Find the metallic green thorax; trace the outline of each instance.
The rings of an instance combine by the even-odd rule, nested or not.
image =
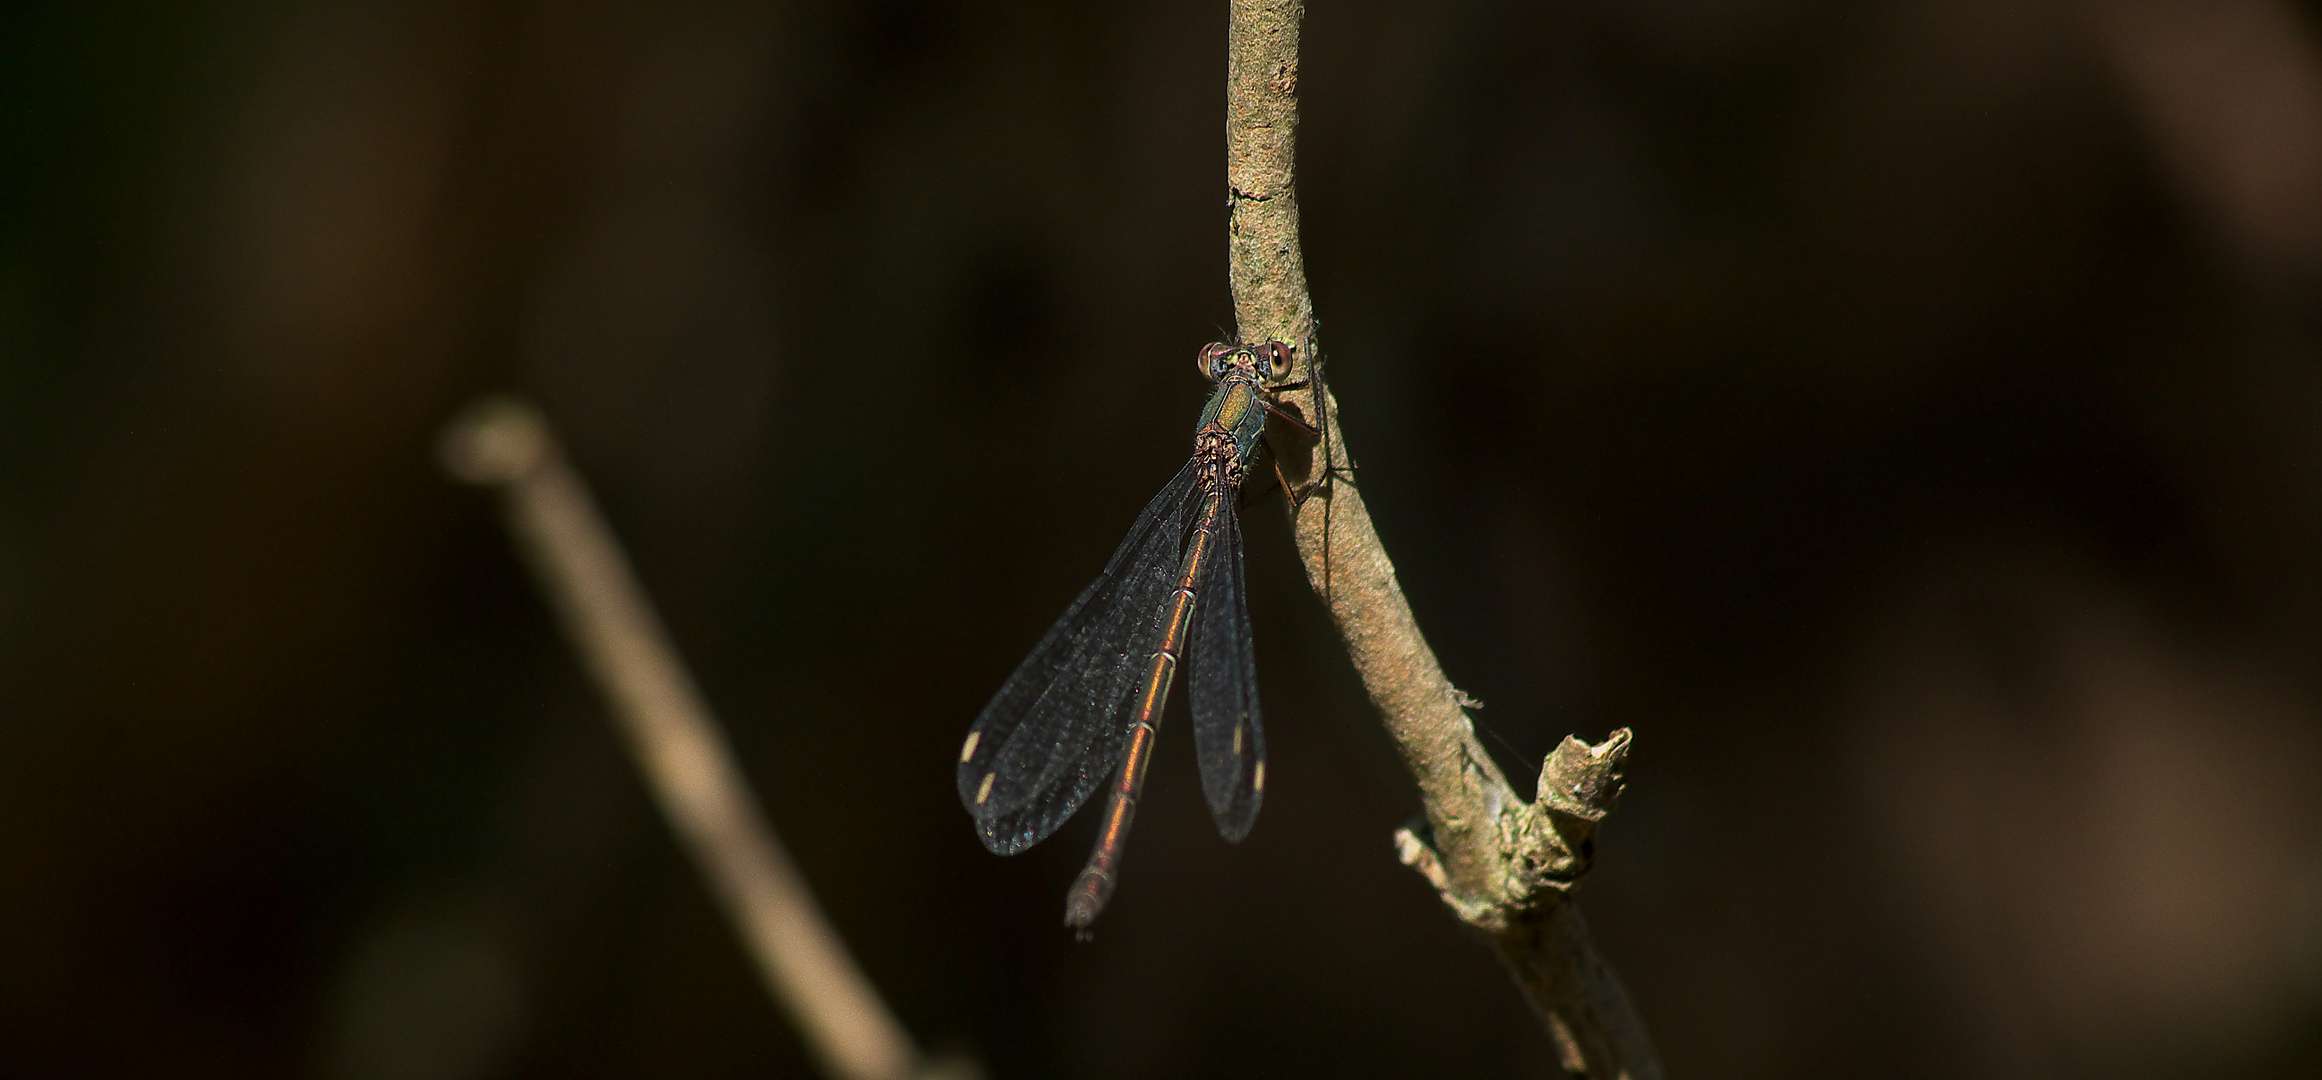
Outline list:
[[[1248,349],[1236,349],[1217,360],[1218,384],[1202,414],[1195,436],[1195,457],[1203,465],[1203,486],[1208,490],[1239,488],[1246,467],[1254,457],[1266,422],[1266,411],[1261,403],[1257,356]]]

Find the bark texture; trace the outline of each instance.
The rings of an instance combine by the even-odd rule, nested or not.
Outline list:
[[[1590,865],[1596,824],[1615,804],[1632,735],[1623,728],[1595,747],[1568,737],[1545,762],[1534,801],[1522,800],[1481,747],[1462,703],[1415,621],[1354,481],[1334,399],[1318,376],[1320,347],[1301,254],[1295,166],[1299,38],[1304,5],[1296,0],[1232,0],[1229,43],[1228,152],[1230,273],[1240,340],[1290,342],[1298,351],[1292,382],[1306,380],[1306,388],[1285,395],[1322,433],[1304,440],[1278,426],[1271,439],[1290,490],[1307,494],[1290,502],[1295,539],[1311,583],[1329,610],[1361,679],[1420,789],[1426,822],[1395,837],[1402,859],[1427,877],[1458,916],[1486,936],[1556,1038],[1567,1070],[1603,1080],[1658,1080],[1663,1074],[1646,1032],[1618,979],[1595,950],[1572,894]]]

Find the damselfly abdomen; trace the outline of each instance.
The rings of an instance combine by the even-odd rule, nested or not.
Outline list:
[[[1109,898],[1179,659],[1188,659],[1192,725],[1205,795],[1221,835],[1237,842],[1247,834],[1259,809],[1265,782],[1264,746],[1245,593],[1237,502],[1246,472],[1257,458],[1268,414],[1308,427],[1272,400],[1291,367],[1291,347],[1272,341],[1261,345],[1210,344],[1198,356],[1201,372],[1216,383],[1195,435],[1194,456],[1146,507],[1104,570],[1058,619],[976,719],[959,753],[958,791],[988,849],[1012,855],[1049,837],[1109,778],[1113,782],[1098,842],[1067,897],[1066,924],[1085,933]]]

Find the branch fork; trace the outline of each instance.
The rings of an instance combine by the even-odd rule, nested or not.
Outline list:
[[[1427,879],[1462,921],[1494,936],[1545,913],[1572,895],[1593,863],[1593,839],[1599,822],[1614,808],[1623,785],[1621,769],[1634,738],[1629,729],[1620,729],[1595,747],[1569,736],[1545,759],[1534,801],[1501,800],[1492,822],[1491,859],[1498,871],[1483,891],[1470,891],[1453,879],[1433,841],[1432,828],[1422,821],[1398,830],[1394,836],[1399,858]]]

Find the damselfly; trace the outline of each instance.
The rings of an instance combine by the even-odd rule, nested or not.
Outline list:
[[[1196,750],[1206,799],[1222,836],[1236,843],[1247,834],[1259,809],[1265,785],[1264,745],[1245,592],[1237,500],[1271,414],[1310,435],[1315,429],[1274,400],[1275,392],[1302,388],[1304,383],[1266,383],[1288,377],[1293,357],[1291,346],[1271,341],[1261,345],[1210,344],[1197,355],[1201,373],[1216,384],[1195,433],[1193,457],[1146,507],[1102,573],[1059,618],[976,719],[959,753],[958,791],[987,848],[1000,855],[1016,854],[1050,836],[1109,778],[1113,786],[1095,850],[1067,895],[1066,924],[1085,933],[1109,898],[1180,656],[1190,658],[1189,695]]]

